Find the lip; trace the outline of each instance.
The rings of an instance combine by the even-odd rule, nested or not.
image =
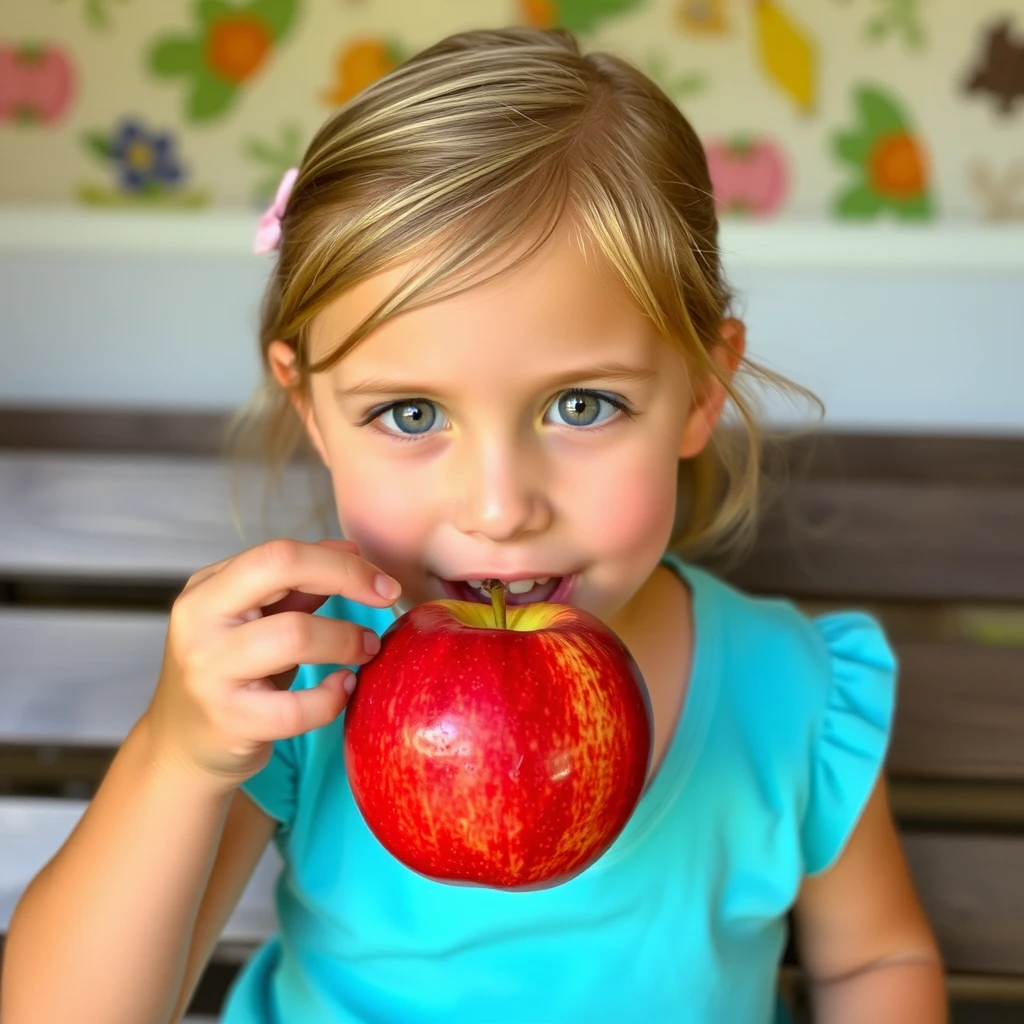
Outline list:
[[[562,575],[559,583],[548,599],[548,603],[568,603],[578,577],[576,573]],[[518,580],[542,578],[546,575],[549,578],[556,577],[561,574],[550,572],[538,572],[532,574],[528,573],[510,574],[505,575],[495,574],[488,574],[458,577],[459,580],[470,579],[482,579],[496,578],[507,584]],[[464,599],[447,578],[435,576],[442,587],[447,598],[454,600]]]

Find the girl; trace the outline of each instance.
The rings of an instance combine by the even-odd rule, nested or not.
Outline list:
[[[790,910],[820,1022],[943,1022],[942,967],[893,830],[881,773],[894,705],[894,660],[877,625],[860,613],[806,620],[790,603],[747,597],[690,564],[693,553],[740,542],[749,530],[758,479],[758,430],[743,395],[744,325],[730,316],[705,157],[693,129],[658,88],[628,64],[604,54],[582,55],[568,33],[511,30],[462,34],[437,44],[358,96],[321,130],[261,225],[257,249],[280,248],[263,309],[262,348],[269,386],[271,440],[280,459],[303,432],[330,473],[344,541],[273,541],[196,572],[173,607],[159,684],[77,829],[24,895],[11,927],[2,996],[6,1024],[155,1024],[178,1018],[264,845],[273,838],[287,863],[276,892],[280,929],[241,972],[228,999],[223,1024],[675,1022],[745,1024],[772,1021]],[[635,815],[605,857],[569,883],[518,893],[436,884],[406,869],[375,842],[354,806],[341,759],[341,713],[364,665],[395,614],[424,600],[478,595],[466,582],[492,577],[519,584],[510,600],[571,602],[603,618],[628,644],[649,686],[655,730],[651,776]],[[728,398],[743,428],[739,452],[712,433]]]

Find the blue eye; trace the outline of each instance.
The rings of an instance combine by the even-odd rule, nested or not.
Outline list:
[[[435,403],[424,399],[412,399],[393,404],[379,414],[378,419],[389,431],[406,435],[421,435],[429,433],[439,420],[443,426],[446,422],[439,412]]]
[[[597,392],[582,390],[566,391],[558,396],[550,408],[559,417],[554,422],[570,426],[587,427],[602,423],[621,411],[625,411],[624,404]]]

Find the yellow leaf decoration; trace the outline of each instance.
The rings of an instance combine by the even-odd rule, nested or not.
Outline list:
[[[757,44],[761,61],[767,73],[804,113],[812,111],[816,100],[816,53],[811,37],[773,0],[755,0]]]

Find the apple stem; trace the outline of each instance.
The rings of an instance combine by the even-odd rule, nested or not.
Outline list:
[[[501,580],[494,579],[483,580],[482,588],[490,594],[494,613],[496,628],[506,629],[506,602],[505,597],[506,589]]]

